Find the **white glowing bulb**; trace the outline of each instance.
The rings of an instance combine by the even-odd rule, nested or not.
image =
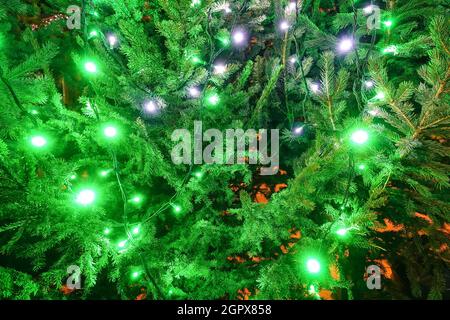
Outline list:
[[[338,50],[343,53],[348,52],[352,50],[354,46],[354,42],[352,39],[348,38],[345,38],[341,40],[338,46]]]
[[[289,60],[291,64],[295,64],[297,61],[297,57],[296,56],[292,56]]]
[[[315,93],[318,93],[320,91],[320,87],[319,84],[315,83],[312,83],[310,86],[311,90]]]
[[[117,38],[114,34],[109,34],[107,38],[109,43],[111,47],[114,47],[117,43],[118,39]]]
[[[365,81],[365,87],[368,88],[372,88],[374,86],[374,82],[372,80],[369,80]]]
[[[194,98],[195,98],[199,97],[201,93],[199,89],[196,87],[190,87],[188,90],[189,95]]]
[[[289,3],[289,9],[291,10],[295,10],[297,6],[296,3],[296,2],[293,1]]]
[[[373,6],[371,5],[366,6],[363,10],[364,14],[369,15],[367,14],[371,14],[373,10]]]
[[[214,66],[214,73],[217,74],[224,74],[226,71],[226,65],[222,64],[218,64]]]
[[[146,111],[150,113],[154,113],[156,112],[158,108],[157,109],[157,104],[153,101],[149,101],[145,103],[145,107],[144,105]]]
[[[303,126],[298,127],[294,128],[294,134],[299,135],[303,133]]]
[[[288,22],[284,20],[282,21],[281,21],[279,26],[282,31],[287,31],[289,28],[290,27]]]
[[[243,43],[245,39],[245,35],[244,32],[240,31],[237,31],[233,33],[232,37],[235,44],[241,44]]]

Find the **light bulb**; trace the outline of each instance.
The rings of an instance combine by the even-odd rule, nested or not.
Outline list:
[[[139,227],[135,227],[134,229],[133,227],[132,233],[135,234],[135,235],[139,233],[140,231]]]
[[[158,107],[156,102],[153,100],[149,100],[151,101],[147,101],[144,106],[146,112],[150,113],[152,114],[157,112],[158,111]]]
[[[113,138],[117,136],[117,129],[115,127],[111,126],[107,126],[104,130],[104,135],[108,138]]]
[[[373,5],[370,5],[366,6],[363,10],[364,14],[367,15],[371,14],[373,10]]]
[[[303,126],[299,126],[301,127],[297,127],[293,129],[294,134],[298,135],[302,134],[304,129]]]
[[[227,68],[226,69],[226,65],[222,64],[216,64],[218,65],[214,65],[214,73],[217,74],[223,74],[225,73]]]
[[[124,248],[126,246],[127,242],[127,240],[123,240],[119,242],[118,245],[119,248]]]
[[[340,236],[344,236],[347,234],[348,230],[345,228],[341,228],[337,230],[336,233],[336,234]]]
[[[42,136],[35,136],[31,138],[31,143],[34,147],[38,148],[42,148],[43,147],[47,144],[47,140]]]
[[[318,93],[320,91],[320,87],[319,84],[315,83],[312,83],[310,86],[312,92],[314,93]]]
[[[189,96],[193,98],[195,98],[199,97],[201,93],[198,87],[190,87],[188,90]]]
[[[318,260],[313,258],[311,258],[307,260],[306,266],[309,273],[314,273],[314,274],[319,272],[320,270],[320,264]]]
[[[289,60],[291,64],[295,64],[297,61],[297,57],[295,56],[293,56],[289,58]]]
[[[348,38],[345,38],[341,39],[338,45],[338,51],[342,53],[344,53],[348,52],[352,50],[354,46],[354,42],[353,39]]]
[[[89,189],[87,189],[79,192],[76,198],[76,202],[84,206],[88,205],[94,202],[96,196],[94,191]]]
[[[246,36],[243,30],[235,30],[232,34],[232,39],[234,44],[238,46],[240,46],[244,44],[246,39]]]
[[[84,66],[86,71],[88,71],[90,73],[96,73],[97,71],[97,66],[92,62],[86,62]]]
[[[104,230],[104,234],[107,235],[111,233],[111,232],[110,228],[105,228]]]
[[[368,80],[364,82],[366,88],[373,88],[374,86],[374,82],[372,80]]]
[[[114,47],[116,45],[118,41],[117,36],[113,34],[109,34],[107,37],[108,42],[110,46],[110,47]]]
[[[356,131],[351,135],[351,140],[355,143],[361,145],[367,142],[369,137],[369,136],[367,132],[368,131],[362,130],[361,129]]]
[[[285,31],[287,31],[288,30],[290,26],[288,22],[285,20],[284,20],[280,22],[279,26],[280,30]]]

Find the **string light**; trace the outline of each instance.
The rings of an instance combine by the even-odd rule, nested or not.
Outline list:
[[[110,170],[101,170],[103,171],[99,171],[101,172],[99,173],[101,177],[105,177],[109,174]]]
[[[98,32],[95,30],[91,30],[93,31],[90,31],[89,35],[91,38],[96,37],[98,36]]]
[[[201,5],[201,0],[192,0],[191,5],[191,7],[193,7]]]
[[[314,93],[319,93],[320,91],[320,85],[316,83],[311,83],[310,86],[311,91]]]
[[[338,235],[342,237],[346,235],[348,231],[348,229],[346,228],[341,228],[337,230],[336,233]]]
[[[232,36],[233,44],[238,47],[240,47],[244,45],[246,41],[246,34],[243,29],[235,29],[232,34]]]
[[[119,242],[118,245],[119,248],[125,248],[126,244],[127,244],[127,240],[123,240]]]
[[[74,180],[78,177],[75,175],[71,175],[70,178],[72,180]]]
[[[90,189],[86,189],[79,192],[76,198],[76,202],[84,206],[88,205],[94,202],[96,195],[94,191]]]
[[[364,144],[368,141],[369,137],[367,131],[360,129],[352,133],[351,138],[351,140],[355,143],[360,145]]]
[[[153,114],[157,112],[158,110],[158,108],[156,102],[153,100],[149,100],[151,101],[147,101],[144,105],[144,108],[147,113]]]
[[[390,45],[392,46],[389,46],[383,50],[383,53],[391,53],[395,55],[399,54],[398,53],[398,47],[394,45]]]
[[[365,170],[366,166],[363,164],[359,164],[358,167],[359,170]]]
[[[105,228],[103,233],[106,235],[109,235],[111,233],[111,229],[109,228]]]
[[[386,20],[388,21],[384,21],[383,24],[388,28],[392,27],[393,23],[392,20]]]
[[[206,101],[208,105],[213,106],[217,106],[219,104],[220,100],[220,98],[218,94],[216,93],[211,93],[206,97]]]
[[[84,65],[85,70],[90,73],[95,73],[97,72],[97,68],[96,64],[91,61],[87,62]]]
[[[386,96],[384,92],[380,91],[381,92],[377,92],[376,96],[373,98],[376,100],[385,100]]]
[[[175,213],[180,213],[182,210],[182,208],[178,205],[173,205],[173,209]]]
[[[304,127],[302,126],[298,127],[297,127],[293,129],[293,133],[298,136],[299,135],[301,135],[303,133]]]
[[[118,132],[117,133],[117,129],[113,126],[107,126],[104,130],[103,132],[106,137],[108,138],[112,138],[116,137]]]
[[[369,89],[374,87],[374,82],[371,80],[366,80],[364,83],[365,87]]]
[[[133,227],[132,233],[136,235],[140,232],[140,228],[139,227],[135,227],[134,229]]]
[[[39,148],[40,148],[44,147],[47,143],[47,141],[45,137],[38,135],[40,136],[35,136],[31,138],[31,143],[34,147]]]
[[[285,20],[283,20],[279,23],[279,27],[281,31],[287,31],[290,27],[289,23]]]
[[[198,98],[201,94],[201,92],[199,88],[194,86],[195,87],[192,87],[188,88],[188,93],[190,97],[194,98]]]
[[[133,275],[131,275],[133,279],[137,279],[139,277],[140,273],[141,272],[136,271],[131,274]]]
[[[374,8],[373,5],[370,5],[366,6],[363,10],[364,14],[367,15],[371,14]]]
[[[143,199],[139,196],[134,196],[130,201],[137,204],[138,202],[139,204],[142,200]]]
[[[108,42],[110,46],[110,48],[114,48],[117,44],[118,43],[118,39],[116,35],[114,34],[109,34],[107,37]]]
[[[214,65],[214,73],[218,75],[221,75],[225,73],[227,68],[225,64],[220,63],[216,65]]]
[[[321,268],[320,264],[318,260],[314,258],[309,258],[306,263],[306,267],[309,273],[315,274],[319,273]]]
[[[195,177],[199,178],[199,179],[203,177],[203,173],[200,171],[196,171],[194,174]]]
[[[289,62],[292,64],[295,64],[297,61],[297,57],[295,56],[293,56],[289,58]]]
[[[338,51],[342,53],[346,53],[350,51],[354,48],[354,40],[350,38],[345,38],[341,39],[338,45]]]

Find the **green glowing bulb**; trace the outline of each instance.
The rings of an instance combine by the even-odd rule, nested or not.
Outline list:
[[[193,56],[191,59],[191,60],[194,64],[198,64],[202,62],[202,60],[197,56]]]
[[[176,213],[177,213],[181,212],[182,208],[180,206],[176,205],[174,205],[173,208]]]
[[[384,21],[383,24],[388,28],[390,28],[393,24],[392,20],[386,20],[388,21]]]
[[[136,196],[132,198],[131,201],[135,203],[139,203],[143,200],[142,199],[140,196]]]
[[[109,138],[113,138],[117,136],[117,130],[116,128],[112,126],[109,126],[105,128],[104,131],[103,130],[105,136]]]
[[[35,136],[31,138],[31,144],[35,147],[40,148],[44,147],[47,143],[47,140],[42,136]]]
[[[86,62],[84,66],[86,71],[90,73],[96,73],[97,71],[97,67],[95,63],[91,62]]]
[[[109,235],[111,232],[110,228],[105,228],[104,230],[104,234],[107,235]]]
[[[36,115],[39,113],[37,110],[33,109],[32,111],[31,109],[31,114]]]
[[[318,260],[313,258],[311,258],[307,260],[306,265],[307,269],[309,273],[313,273],[315,274],[319,272],[320,272],[320,264]]]
[[[101,171],[100,172],[100,176],[105,177],[108,175],[109,171],[107,170],[103,170]]]
[[[192,0],[191,7],[199,6],[201,4],[201,0]]]
[[[132,273],[132,278],[135,279],[139,277],[140,273],[137,271],[136,271]]]
[[[126,246],[127,240],[123,240],[119,242],[118,245],[119,248],[124,248]]]
[[[358,167],[359,170],[365,170],[366,166],[364,164],[360,164]]]
[[[200,178],[202,178],[203,174],[201,171],[198,171],[194,173],[195,177]]]
[[[135,227],[134,229],[133,227],[132,233],[134,234],[138,234],[140,232],[140,228],[139,227]]]
[[[75,175],[71,175],[70,179],[73,180],[74,180],[78,177]]]
[[[365,144],[368,140],[369,136],[366,130],[356,130],[351,136],[351,140],[355,143],[360,145]]]
[[[76,202],[80,204],[85,206],[90,204],[94,202],[96,196],[94,191],[89,189],[87,189],[79,192],[76,198]]]
[[[220,100],[220,99],[217,93],[212,93],[214,94],[210,94],[207,98],[207,103],[212,106],[214,106],[218,105],[218,104]]]
[[[94,37],[98,36],[98,32],[95,30],[93,30],[89,33],[90,37]]]
[[[229,46],[231,42],[229,37],[223,37],[219,39],[221,43],[225,46]]]
[[[336,233],[337,235],[341,236],[345,236],[347,234],[348,230],[349,229],[343,228],[341,228],[337,230]]]

